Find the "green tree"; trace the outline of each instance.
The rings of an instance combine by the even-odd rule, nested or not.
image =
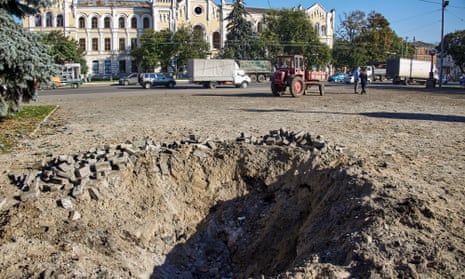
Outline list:
[[[52,31],[52,32],[44,34],[41,41],[46,44],[51,46],[49,54],[53,56],[55,63],[59,64],[72,63],[81,63],[81,73],[86,73],[88,69],[87,68],[87,64],[84,58],[85,52],[79,45],[75,40],[65,36],[62,32],[58,31]]]
[[[339,67],[347,66],[351,68],[365,64],[370,63],[385,61],[390,54],[398,51],[398,48],[402,46],[402,39],[398,37],[390,27],[390,25],[386,18],[381,14],[374,11],[370,12],[367,16],[363,11],[354,11],[349,14],[344,14],[344,18],[341,19],[341,23],[336,33],[336,42],[332,54],[334,59],[333,64]]]
[[[286,9],[275,11],[271,11],[266,14],[264,20],[267,28],[262,37],[267,38],[271,46],[280,44],[283,54],[303,54],[307,59],[307,66],[323,65],[328,63],[332,57],[328,46],[320,42],[317,34],[311,22],[307,17],[304,11],[299,10],[295,11]],[[279,49],[279,48],[270,51],[271,53]],[[274,39],[274,43],[270,41]]]
[[[206,58],[209,51],[209,44],[203,39],[199,33],[190,31],[193,29],[186,26],[183,26],[176,31],[173,36],[172,40],[175,51],[175,55],[177,68],[181,67],[187,64],[188,59],[193,58]],[[175,70],[178,72],[178,69]]]
[[[140,39],[141,46],[131,50],[131,56],[135,58],[135,63],[140,64],[144,71],[149,72],[154,71],[158,67],[165,69],[170,65],[171,59],[174,55],[175,51],[172,44],[171,39],[173,35],[171,31],[167,30],[157,32],[151,29],[146,29],[143,33]]]
[[[446,55],[451,55],[456,64],[460,69],[462,73],[465,73],[465,30],[460,30],[462,31],[458,31],[451,33],[447,34],[444,38],[444,51]],[[439,45],[437,49],[442,49]]]
[[[49,47],[39,42],[39,36],[23,29],[13,18],[13,16],[20,18],[26,15],[34,14],[38,12],[40,8],[48,6],[52,3],[44,0],[22,2],[24,1],[2,0],[0,3],[0,79],[2,84],[0,87],[0,117],[4,117],[21,109],[21,103],[30,101],[36,98],[38,85],[41,83],[51,84],[51,80],[58,72],[59,68],[53,63],[53,59],[48,53]]]
[[[228,34],[227,32],[224,51],[222,56],[225,58],[245,59],[249,59],[253,58],[253,42],[255,41],[252,30],[252,26],[250,22],[246,19],[249,14],[245,8],[242,0],[237,0],[232,4],[233,8],[231,13],[224,19],[228,21],[227,28]]]
[[[160,66],[164,71],[170,66],[172,66],[173,58],[177,60],[176,64],[180,67],[186,64],[189,58],[204,58],[207,56],[209,49],[209,44],[203,39],[201,34],[197,34],[196,32],[190,31],[188,27],[182,27],[174,33],[168,30],[159,31],[145,30],[141,37],[141,46],[136,48],[131,51],[131,56],[134,57],[136,63],[142,66],[143,71],[153,71]]]

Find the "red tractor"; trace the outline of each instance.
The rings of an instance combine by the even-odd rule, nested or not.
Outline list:
[[[288,86],[291,94],[294,98],[300,96],[306,93],[306,89],[316,84],[319,88],[319,92],[322,97],[324,94],[324,83],[321,81],[326,81],[328,77],[328,73],[319,71],[311,71],[305,69],[304,58],[302,55],[289,55],[285,56],[277,56],[277,68],[271,79],[271,90],[274,96],[282,96],[286,91]]]

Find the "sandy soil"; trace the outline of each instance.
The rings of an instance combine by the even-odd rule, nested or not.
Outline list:
[[[48,96],[44,91],[37,104],[56,104],[60,107],[28,138],[14,151],[0,156],[0,252],[0,275],[4,278],[55,278],[232,278],[318,278],[325,276],[332,278],[364,277],[379,278],[459,278],[465,276],[465,190],[465,93],[464,89],[428,90],[418,87],[403,88],[372,86],[365,96],[353,94],[350,86],[327,86],[325,97],[313,92],[300,98],[272,97],[268,87],[206,90],[196,88],[168,91],[157,89],[152,91],[138,90],[128,96],[123,89],[109,87],[110,94]],[[160,172],[160,160],[167,152],[140,155],[131,168],[106,178],[106,198],[73,200],[66,192],[44,191],[37,199],[21,200],[22,189],[12,184],[11,176],[40,172],[44,165],[61,155],[70,155],[102,148],[106,145],[139,142],[171,143],[192,137],[217,141],[204,160],[192,155],[196,145],[179,144],[174,155],[169,155],[169,177]],[[304,148],[261,146],[233,143],[241,133],[258,137],[279,129],[320,135],[331,144],[327,154],[316,154]],[[68,212],[57,201],[70,197],[81,218],[70,221]]]

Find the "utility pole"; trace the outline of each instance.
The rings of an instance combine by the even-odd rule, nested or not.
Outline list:
[[[441,32],[441,44],[440,61],[440,65],[439,84],[439,88],[442,88],[442,84],[443,68],[444,48],[444,12],[446,5],[447,7],[449,3],[450,2],[446,0],[442,0],[442,13]]]

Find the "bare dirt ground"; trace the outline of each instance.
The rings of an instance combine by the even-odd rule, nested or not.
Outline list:
[[[141,90],[129,95],[111,86],[112,94],[41,96],[37,104],[58,104],[58,108],[31,137],[25,139],[12,153],[0,155],[0,277],[5,278],[392,278],[465,278],[465,93],[464,89],[427,90],[417,87],[402,88],[370,87],[367,96],[353,94],[350,86],[327,86],[325,97],[314,93],[298,98],[272,96],[268,87],[207,90],[196,88],[169,91]],[[45,178],[46,168],[72,157],[70,165],[80,164],[92,156],[125,151],[128,156],[126,167],[89,180],[90,185],[77,181],[61,184],[54,189]],[[291,144],[259,144],[265,135],[274,135],[276,129],[282,137],[289,135]],[[297,143],[296,136],[300,132],[310,133],[311,140]],[[88,190],[82,195],[75,194],[80,186]],[[27,182],[19,179],[28,174]],[[321,138],[327,141],[322,148]]]

